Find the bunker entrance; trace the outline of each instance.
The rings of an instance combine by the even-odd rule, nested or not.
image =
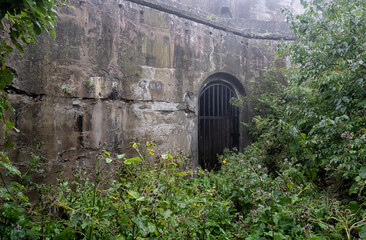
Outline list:
[[[199,125],[198,138],[199,142],[198,147],[199,159],[199,163],[203,168],[211,170],[217,170],[220,166],[217,156],[218,154],[222,154],[225,148],[230,148],[239,147],[239,112],[238,108],[230,104],[230,99],[237,96],[233,86],[223,81],[219,80],[217,81],[213,81],[203,88],[199,97]]]

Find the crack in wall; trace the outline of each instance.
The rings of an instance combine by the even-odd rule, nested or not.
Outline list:
[[[25,96],[33,98],[33,100],[37,102],[40,101],[40,102],[44,101],[45,96],[46,97],[51,97],[52,99],[61,98],[76,100],[86,101],[90,100],[91,101],[120,101],[127,104],[146,103],[155,103],[178,104],[182,104],[186,106],[173,111],[169,110],[167,111],[163,110],[155,110],[158,112],[162,112],[162,114],[166,114],[168,111],[170,112],[184,111],[184,112],[189,114],[191,113],[195,113],[194,111],[190,110],[186,102],[169,102],[161,100],[145,99],[131,99],[125,98],[121,96],[113,96],[111,95],[107,97],[102,97],[98,98],[94,97],[88,97],[66,96],[52,96],[44,94],[39,94],[25,91],[17,88],[13,86],[8,86],[7,88],[6,86],[6,91],[10,94]]]
[[[263,36],[248,32],[244,32],[219,23],[210,21],[201,16],[187,10],[175,8],[166,4],[154,1],[155,0],[124,0],[126,1],[134,3],[154,9],[160,11],[180,17],[198,23],[220,30],[231,33],[238,36],[250,39],[274,40],[278,41],[279,40],[283,40],[292,41],[297,39],[292,36],[280,36],[275,34],[271,34]]]
[[[5,90],[8,94],[21,95],[33,98],[34,101],[43,101],[46,96],[46,94],[39,94],[30,92],[17,88],[12,85],[5,87]]]

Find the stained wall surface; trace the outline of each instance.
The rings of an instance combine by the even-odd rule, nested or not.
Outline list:
[[[38,151],[47,161],[49,178],[53,176],[56,170],[70,171],[71,167],[79,163],[91,164],[100,143],[106,143],[108,149],[113,153],[130,152],[129,143],[135,139],[156,141],[156,151],[169,151],[174,153],[178,148],[192,157],[193,166],[197,164],[197,136],[198,96],[206,80],[215,73],[227,73],[238,79],[246,94],[250,94],[253,77],[261,76],[265,67],[275,66],[284,67],[284,62],[275,62],[273,53],[281,38],[288,40],[293,39],[280,12],[280,7],[287,6],[298,9],[298,2],[287,0],[276,1],[272,0],[139,0],[72,0],[74,8],[60,9],[55,41],[46,34],[39,37],[37,45],[32,44],[27,47],[24,55],[14,54],[8,59],[9,66],[15,70],[17,76],[10,91],[16,110],[16,125],[21,132],[13,136],[17,143],[16,150],[10,155],[20,163],[27,159],[30,152]],[[241,125],[240,146],[245,146],[250,140],[245,128]],[[250,106],[241,109],[241,121],[250,121]]]

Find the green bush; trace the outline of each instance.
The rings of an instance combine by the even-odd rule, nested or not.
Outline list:
[[[174,156],[168,153],[164,153],[158,156],[153,149],[153,144],[149,142],[144,146],[135,142],[132,146],[137,150],[139,157],[126,159],[124,154],[113,156],[101,148],[94,173],[88,173],[81,166],[74,167],[74,181],[60,178],[58,185],[49,187],[44,190],[43,206],[47,206],[49,212],[56,208],[59,216],[55,218],[47,214],[43,217],[44,225],[49,226],[42,234],[49,238],[70,239],[74,238],[81,239],[153,239],[157,238],[168,239],[231,239],[236,232],[233,222],[235,217],[232,202],[222,198],[218,193],[214,172],[210,173],[197,169],[193,171],[184,168],[184,157],[181,153]],[[146,146],[148,154],[141,154]],[[148,160],[148,155],[154,155],[153,159]],[[111,166],[116,170],[108,171]]]
[[[253,124],[249,126],[256,142],[249,147],[241,157],[244,168],[232,169],[226,175],[235,174],[230,179],[243,179],[251,184],[250,180],[254,181],[254,189],[247,189],[246,185],[236,182],[228,189],[227,194],[234,189],[237,197],[242,196],[245,202],[235,201],[239,209],[249,209],[256,211],[257,215],[248,226],[259,227],[258,236],[265,237],[264,232],[268,233],[273,229],[283,237],[301,239],[301,237],[319,239],[365,238],[366,228],[365,195],[366,157],[366,131],[365,110],[366,88],[364,76],[366,72],[365,25],[366,2],[359,0],[352,1],[338,0],[328,1],[302,1],[305,10],[304,14],[293,16],[290,12],[286,14],[298,39],[291,43],[283,44],[278,53],[290,58],[291,65],[287,73],[289,86],[278,89],[278,83],[273,80],[276,72],[270,69],[262,82],[258,85],[257,89],[262,89],[261,85],[275,91],[269,92],[253,91],[255,95],[244,100],[255,106]],[[261,209],[268,209],[268,217],[293,215],[297,212],[291,206],[306,213],[303,220],[284,226],[265,218]],[[294,198],[300,203],[289,201],[290,209],[286,208],[272,191],[291,196],[286,189],[287,184],[302,194]],[[249,197],[255,195],[257,186],[262,193],[258,199]],[[295,189],[299,184],[307,187]],[[261,180],[269,178],[269,184]],[[306,231],[300,230],[297,226],[302,226]],[[250,174],[257,177],[247,179]],[[261,171],[264,166],[268,171]]]
[[[233,201],[235,208],[235,214],[239,216],[242,239],[341,239],[354,237],[365,236],[366,209],[356,201],[344,202],[336,199],[334,193],[322,191],[301,172],[301,167],[297,159],[285,160],[276,176],[271,175],[261,159],[256,157],[258,149],[253,145],[247,149],[245,153],[229,153],[225,155],[223,168],[215,175],[220,181],[221,186],[218,190],[222,198]]]
[[[365,37],[366,27],[364,23],[366,7],[366,2],[361,0],[349,1],[342,0],[324,1],[318,1],[303,2],[305,9],[305,14],[295,16],[287,14],[297,39],[294,43],[285,45],[282,49],[282,53],[290,58],[292,64],[290,70],[290,86],[285,92],[288,104],[283,112],[283,120],[289,128],[293,137],[291,153],[299,158],[306,168],[317,173],[324,183],[327,177],[341,180],[345,184],[353,182],[356,176],[360,174],[360,169],[365,166],[366,132],[366,101],[366,85],[364,77],[366,73],[366,64]]]
[[[185,167],[187,158],[180,153],[173,156],[168,153],[158,154],[154,151],[152,142],[147,142],[145,146],[133,142],[132,147],[137,150],[138,157],[126,158],[124,154],[112,156],[109,152],[101,148],[98,155],[94,172],[88,172],[81,166],[75,166],[73,179],[65,179],[61,174],[58,184],[53,186],[38,185],[41,197],[39,202],[36,206],[3,200],[0,219],[2,223],[0,233],[1,239],[178,239],[336,239],[364,237],[366,233],[365,204],[354,201],[337,200],[334,193],[323,191],[302,172],[301,164],[294,158],[284,160],[276,175],[270,173],[263,160],[257,152],[261,150],[255,143],[243,153],[227,152],[220,159],[223,168],[216,172],[209,172],[198,169],[190,170]],[[358,187],[364,188],[366,176],[361,175]]]

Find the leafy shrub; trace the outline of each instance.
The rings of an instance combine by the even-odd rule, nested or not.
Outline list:
[[[168,153],[164,153],[158,156],[153,149],[153,144],[149,141],[145,146],[135,143],[131,146],[137,150],[139,157],[130,158],[126,159],[124,154],[113,156],[101,148],[94,173],[87,173],[80,165],[74,168],[74,181],[60,178],[58,185],[46,188],[42,203],[47,207],[49,212],[57,208],[58,217],[43,217],[44,225],[49,226],[44,232],[44,236],[66,239],[76,238],[81,239],[149,239],[161,238],[166,239],[193,239],[216,238],[223,239],[232,238],[235,231],[232,221],[234,217],[232,202],[221,198],[217,191],[212,174],[198,169],[192,171],[184,168],[184,156],[180,153],[174,156]],[[153,163],[147,159],[149,155],[154,155],[155,159]],[[142,153],[146,146],[148,155]],[[111,165],[114,170],[107,170]]]
[[[74,166],[74,179],[66,179],[60,176],[58,185],[52,186],[37,185],[41,195],[41,201],[35,206],[11,202],[3,202],[0,220],[2,221],[0,236],[6,239],[182,239],[337,239],[365,236],[366,231],[365,204],[358,201],[339,201],[330,193],[324,193],[301,172],[301,164],[294,158],[285,160],[276,175],[270,174],[261,157],[257,157],[258,145],[252,145],[244,153],[226,152],[220,159],[223,168],[216,172],[209,172],[198,169],[192,170],[184,168],[186,158],[180,152],[174,156],[168,153],[158,155],[153,149],[153,145],[149,141],[145,146],[135,143],[131,146],[137,150],[138,157],[126,158],[124,154],[113,155],[101,148],[98,155],[94,173],[86,172],[83,166]],[[362,174],[358,180],[357,191],[361,200],[365,183],[366,175]],[[145,147],[147,154],[143,154]]]
[[[253,91],[257,94],[246,100],[256,105],[254,123],[251,128],[256,141],[241,157],[244,168],[232,169],[224,175],[234,174],[231,179],[245,179],[246,184],[254,184],[254,189],[249,189],[238,181],[228,188],[227,195],[234,189],[237,196],[244,196],[245,203],[235,200],[238,209],[250,209],[255,211],[257,217],[252,218],[249,226],[260,228],[258,237],[275,237],[274,232],[279,233],[278,238],[289,237],[299,239],[304,238],[325,239],[351,239],[357,237],[365,238],[366,222],[364,179],[366,172],[365,153],[366,149],[365,132],[366,127],[365,112],[366,87],[364,77],[366,72],[365,57],[365,25],[362,20],[365,16],[366,5],[365,1],[353,1],[337,0],[329,1],[317,0],[315,1],[302,1],[305,10],[304,14],[294,16],[288,11],[287,16],[297,37],[296,41],[283,45],[279,53],[291,59],[291,66],[288,73],[288,86],[271,93]],[[297,212],[291,206],[295,206],[304,213],[305,219],[296,220],[296,225],[282,226],[275,222],[268,222],[261,209],[267,209],[269,217],[293,215]],[[279,201],[273,191],[289,196],[293,195],[286,190],[287,184],[302,194],[296,197],[301,203],[297,204],[291,201],[289,210]],[[272,79],[273,74],[269,71],[269,76],[260,84],[276,86]],[[261,193],[259,198],[248,198],[256,194],[256,186]],[[307,187],[295,189],[299,183]],[[306,231],[300,230],[297,226],[302,226]],[[264,182],[266,176],[271,183]],[[269,169],[266,171],[260,170],[264,167]],[[265,236],[265,232],[274,234]],[[256,169],[247,170],[256,166]]]
[[[290,86],[286,93],[289,103],[284,112],[283,121],[294,129],[292,136],[295,137],[292,145],[302,146],[298,149],[293,148],[293,154],[298,154],[305,167],[322,175],[322,182],[326,177],[341,178],[345,183],[359,175],[359,171],[365,163],[366,135],[365,107],[366,91],[366,86],[364,78],[366,71],[365,33],[366,29],[364,22],[366,5],[365,1],[359,0],[351,1],[336,0],[332,1],[317,1],[303,2],[305,13],[297,16],[287,14],[293,29],[298,38],[295,42],[284,46],[281,51],[291,59]]]
[[[337,200],[334,193],[321,191],[313,182],[309,181],[302,171],[297,159],[284,160],[284,164],[275,176],[271,175],[268,170],[263,164],[263,159],[256,157],[257,148],[255,144],[242,153],[235,153],[229,152],[222,158],[223,168],[211,177],[216,179],[220,197],[234,203],[233,210],[240,239],[339,239],[359,237],[365,237],[366,213],[364,198],[362,204],[356,201]]]

